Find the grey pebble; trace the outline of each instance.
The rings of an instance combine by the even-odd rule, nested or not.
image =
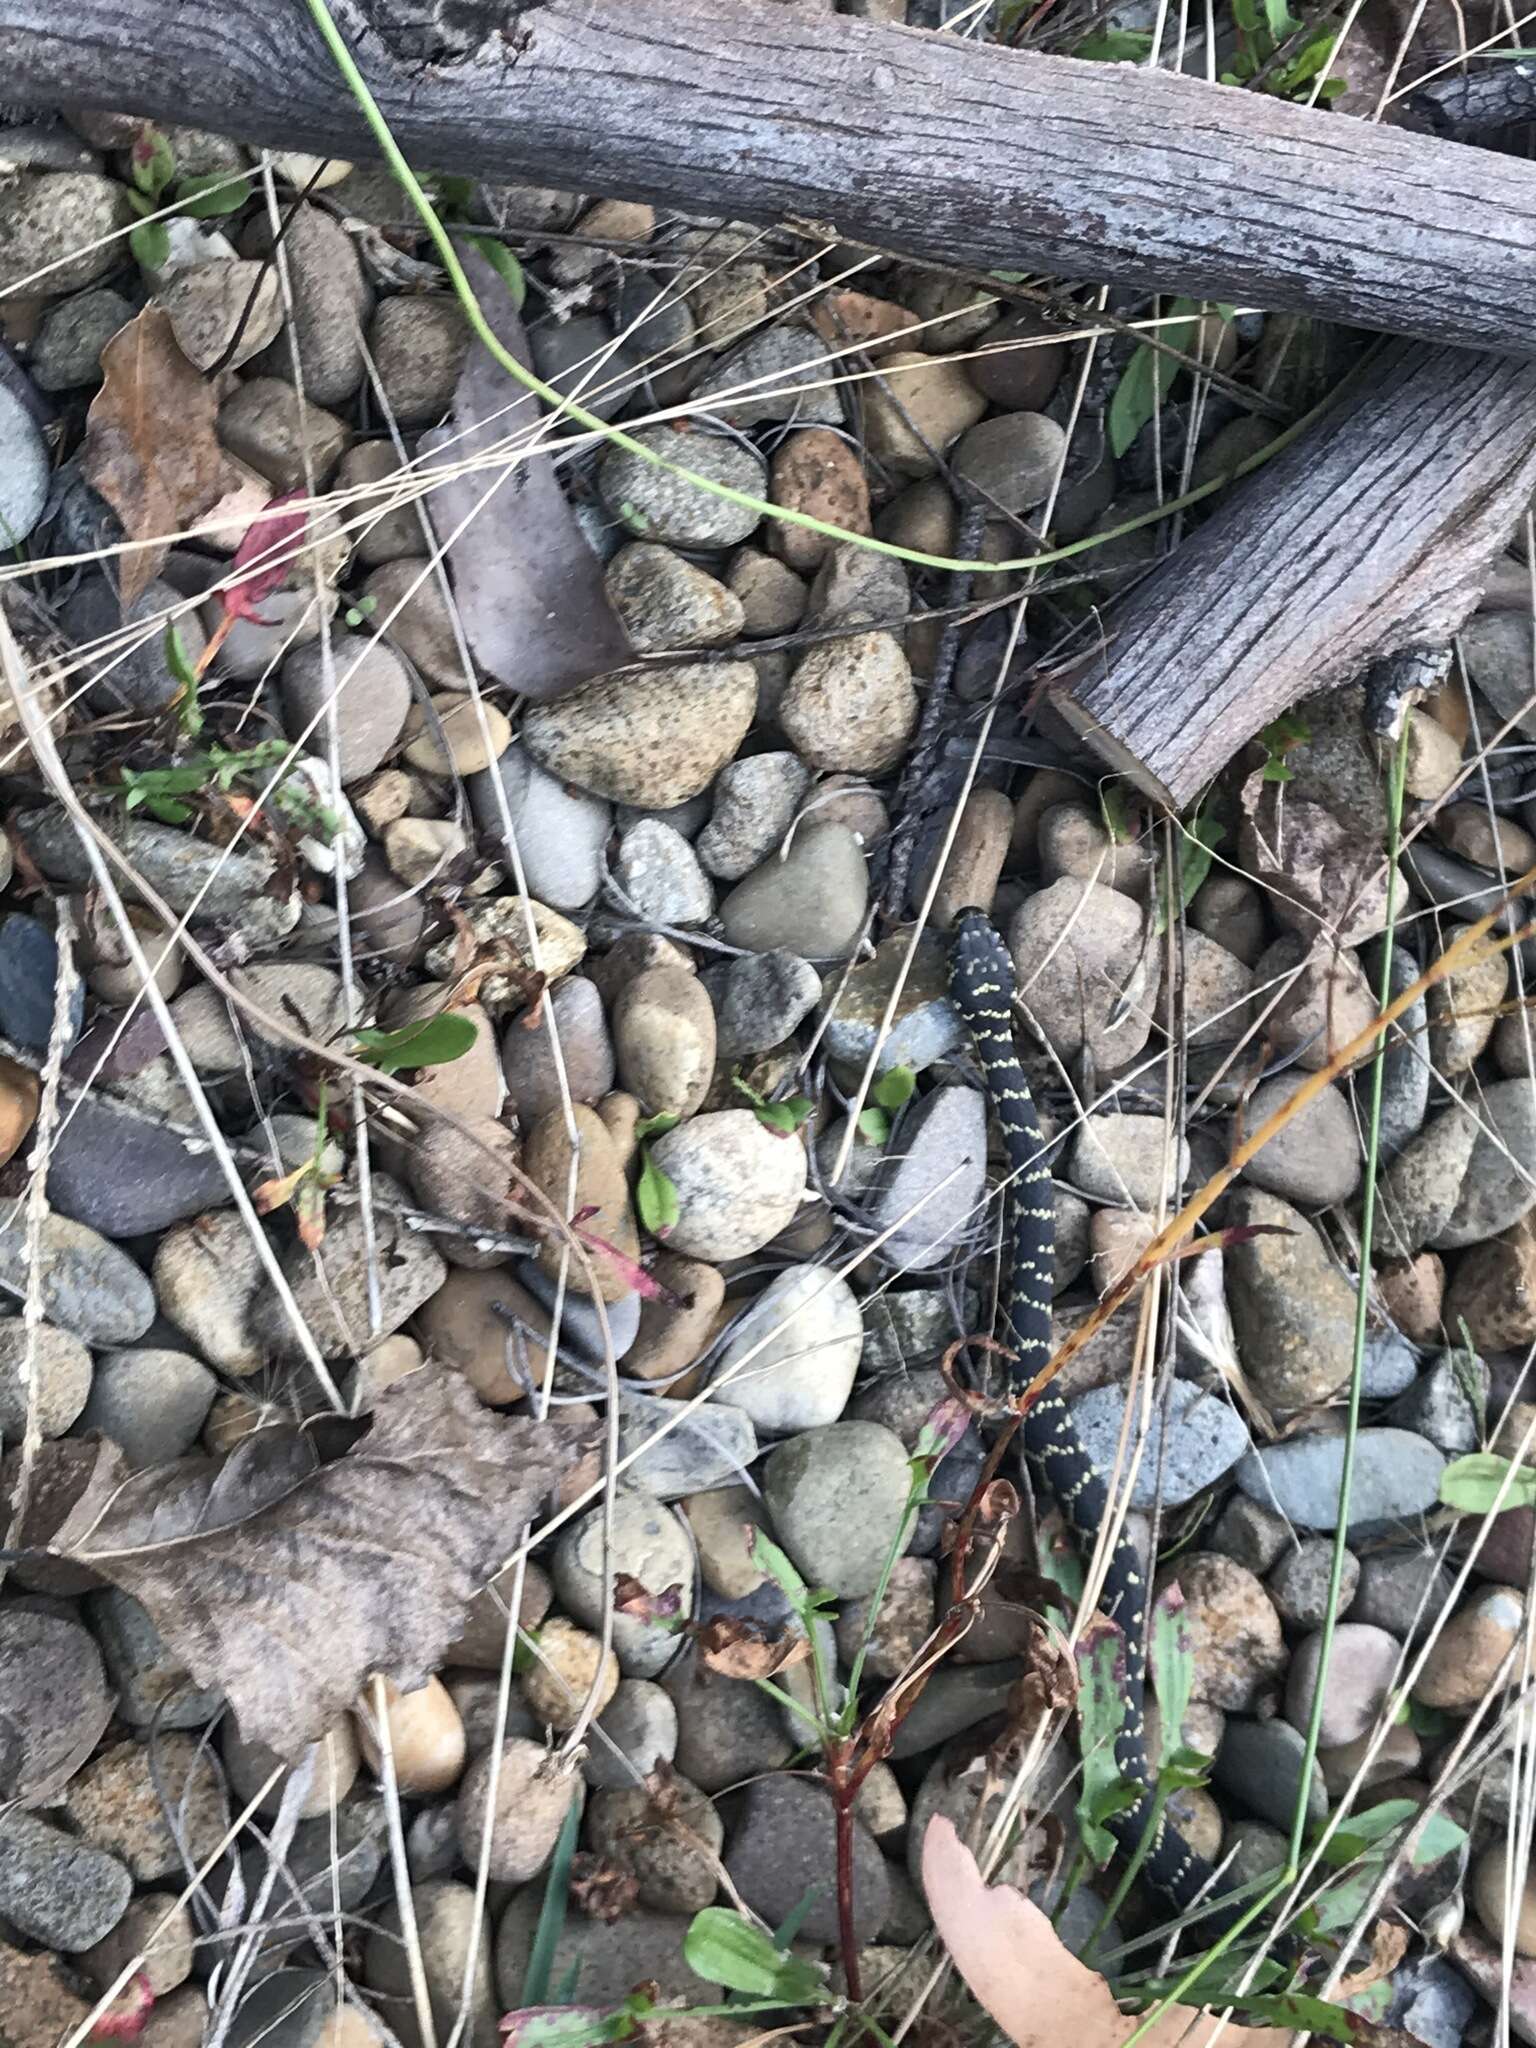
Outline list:
[[[1269,1576],[1266,1585],[1282,1620],[1291,1627],[1309,1629],[1321,1626],[1328,1610],[1334,1546],[1331,1538],[1307,1537],[1285,1551]],[[1359,1583],[1360,1565],[1353,1552],[1344,1551],[1338,1612],[1349,1610]]]
[[[1230,1558],[1258,1576],[1266,1574],[1280,1557],[1292,1539],[1288,1522],[1270,1508],[1240,1493],[1234,1493],[1228,1498],[1207,1539],[1207,1547]]]
[[[51,1035],[58,967],[58,950],[54,933],[39,919],[13,911],[0,918],[0,1032],[20,1045],[39,1050],[47,1048]],[[71,996],[68,1018],[68,1041],[71,1045],[80,1031],[84,1013],[84,986],[77,981]]]
[[[891,1753],[893,1760],[924,1753],[1003,1709],[1014,1686],[1027,1667],[1023,1659],[1013,1659],[977,1666],[940,1665],[901,1723]]]
[[[596,1789],[616,1789],[634,1784],[636,1771],[642,1777],[650,1775],[660,1764],[669,1764],[675,1759],[679,1728],[677,1706],[661,1685],[645,1679],[623,1679],[595,1724],[595,1734],[588,1746],[582,1768],[587,1784]],[[610,1742],[622,1754],[615,1757]]]
[[[580,975],[568,975],[546,996],[545,1015],[552,1014],[571,1100],[594,1105],[614,1087],[615,1053],[597,986]],[[510,1103],[525,1127],[550,1110],[559,1107],[562,1099],[549,1029],[527,1029],[521,1016],[507,1023],[501,1041],[502,1068]]]
[[[196,921],[241,920],[241,912],[250,913],[252,897],[262,897],[276,870],[271,854],[246,842],[235,851],[194,839],[182,830],[134,817],[118,821],[106,816],[100,821],[130,862],[178,916],[192,913]],[[84,888],[94,884],[94,875],[68,817],[57,809],[25,814],[18,822],[30,852],[48,878]],[[292,925],[269,917],[258,924],[247,914],[242,923],[247,933],[270,928],[276,936],[286,932]],[[271,911],[285,910],[287,905],[269,898]]]
[[[719,1401],[704,1406],[681,1422],[677,1421],[678,1405],[663,1398],[620,1390],[619,1403],[620,1456],[641,1453],[628,1469],[635,1483],[660,1500],[670,1502],[741,1479],[758,1455],[757,1435],[750,1417],[740,1409]],[[672,1423],[667,1435],[654,1443],[650,1441],[661,1426]]]
[[[1429,2048],[1461,2048],[1478,2004],[1477,1992],[1448,1960],[1440,1955],[1427,1955],[1399,1967],[1392,1975],[1392,1999],[1385,2015],[1386,2025],[1403,2031]]]
[[[119,1445],[132,1468],[139,1469],[178,1458],[196,1442],[219,1384],[212,1373],[198,1359],[178,1350],[147,1348],[109,1352],[97,1362],[92,1388],[79,1424],[82,1431],[96,1430]]]
[[[515,745],[504,752],[493,769],[479,771],[468,779],[469,798],[477,821],[493,849],[501,848],[503,827],[491,777],[498,776],[505,791],[529,893],[537,900],[565,913],[581,908],[595,895],[601,879],[603,850],[610,830],[611,814],[607,800],[564,784]]]
[[[91,1616],[112,1683],[118,1692],[117,1716],[133,1728],[195,1729],[207,1725],[223,1704],[221,1692],[193,1687],[187,1671],[171,1653],[143,1606],[129,1595],[110,1588],[91,1596]]]
[[[951,1085],[910,1101],[892,1131],[871,1204],[871,1219],[878,1231],[896,1225],[876,1254],[884,1264],[906,1270],[921,1270],[942,1263],[978,1222],[986,1178],[987,1114],[985,1099],[978,1090]]]
[[[875,1423],[846,1421],[803,1432],[780,1443],[768,1457],[762,1473],[763,1498],[783,1546],[809,1583],[828,1586],[836,1595],[857,1596],[871,1591],[900,1530],[908,1482],[907,1454],[898,1437]]]
[[[1285,1865],[1289,1853],[1287,1832],[1265,1820],[1248,1819],[1230,1825],[1223,1836],[1222,1853],[1224,1868],[1222,1890],[1233,1892],[1249,1888]]]
[[[94,1093],[76,1099],[53,1144],[47,1176],[48,1199],[58,1213],[109,1237],[127,1237],[157,1231],[230,1199],[225,1173],[201,1129],[184,1132],[157,1118],[136,1114],[127,1103]]]
[[[0,1916],[26,1936],[55,1950],[76,1954],[105,1938],[126,1912],[134,1884],[126,1867],[113,1856],[67,1834],[32,1814],[14,1809],[0,1818]]]
[[[713,809],[708,822],[698,836],[697,853],[705,870],[722,881],[739,881],[772,854],[789,827],[810,782],[809,770],[794,752],[775,752],[739,758],[722,768],[713,785]]]
[[[1379,1158],[1384,1164],[1392,1161],[1422,1124],[1428,1106],[1430,1067],[1423,1054],[1427,1013],[1424,996],[1420,996],[1388,1034],[1384,1056],[1378,1144]],[[1417,978],[1418,964],[1406,949],[1396,945],[1392,951],[1390,986],[1395,997]],[[1373,989],[1379,986],[1379,941],[1365,952],[1367,971]]]
[[[1232,1407],[1224,1400],[1185,1381],[1174,1380],[1164,1402],[1155,1403],[1130,1498],[1132,1509],[1182,1506],[1231,1469],[1251,1446],[1247,1428]],[[1120,1455],[1127,1399],[1124,1388],[1110,1386],[1092,1390],[1071,1401],[1071,1414],[1083,1446],[1097,1469],[1107,1477]]]
[[[643,818],[624,833],[614,860],[614,880],[633,912],[648,922],[671,926],[702,924],[714,911],[714,893],[691,845],[676,829],[655,819]]]
[[[768,328],[752,337],[739,351],[729,353],[707,371],[691,395],[694,401],[729,425],[744,427],[766,422],[794,420],[798,425],[843,423],[843,405],[836,383],[838,371],[824,343],[809,328],[785,323]]]
[[[1366,1400],[1390,1399],[1406,1391],[1418,1375],[1418,1356],[1414,1346],[1396,1330],[1391,1327],[1367,1331],[1362,1364],[1361,1393]]]
[[[33,346],[30,367],[34,383],[45,392],[58,392],[101,382],[100,354],[108,339],[134,316],[134,308],[119,292],[99,285],[48,307]]]
[[[851,950],[863,921],[868,897],[868,870],[858,837],[843,824],[811,822],[797,829],[786,858],[774,854],[740,881],[719,906],[722,929],[730,943],[758,953],[787,948],[812,959],[841,958]]]
[[[334,1981],[328,1973],[315,1969],[278,1969],[250,1986],[242,1996],[225,2038],[228,2048],[281,2048],[318,2048],[334,2007]]]
[[[614,447],[605,455],[598,469],[598,486],[607,509],[636,537],[682,548],[721,549],[746,539],[759,525],[759,514],[723,499],[625,449]],[[762,500],[767,494],[767,468],[760,454],[733,438],[694,432],[683,441],[669,426],[640,427],[633,438],[680,468]]]
[[[1231,1715],[1227,1721],[1212,1773],[1217,1784],[1257,1815],[1281,1827],[1289,1828],[1302,1781],[1301,1771],[1305,1753],[1305,1740],[1288,1722],[1277,1719],[1259,1721]],[[1327,1813],[1327,1795],[1321,1771],[1314,1760],[1307,1793],[1307,1811],[1310,1819],[1319,1820]]]
[[[1350,1501],[1351,1527],[1406,1520],[1434,1506],[1446,1459],[1424,1437],[1398,1428],[1365,1428],[1358,1433]],[[1339,1487],[1344,1451],[1343,1437],[1313,1434],[1251,1451],[1237,1469],[1237,1483],[1246,1495],[1270,1506],[1300,1528],[1331,1530],[1338,1525]]]
[[[1450,1601],[1453,1579],[1450,1567],[1430,1549],[1394,1548],[1367,1552],[1361,1559],[1358,1588],[1349,1609],[1349,1619],[1386,1628],[1412,1642],[1432,1627],[1437,1626]]]
[[[49,1320],[95,1347],[132,1343],[143,1335],[155,1318],[155,1298],[148,1278],[126,1254],[95,1231],[60,1215],[45,1217],[41,1235],[44,1313]],[[27,1281],[27,1232],[23,1222],[0,1223],[0,1288],[19,1299],[25,1296]]]
[[[1498,1081],[1481,1090],[1473,1106],[1480,1124],[1454,1211],[1441,1229],[1430,1241],[1436,1250],[1458,1249],[1483,1241],[1523,1217],[1536,1201],[1536,1083],[1526,1077]]]
[[[601,1366],[606,1356],[601,1326],[591,1300],[567,1288],[562,1309],[561,1347],[589,1365]],[[639,1329],[641,1297],[633,1291],[614,1303],[605,1304],[609,1331],[616,1358],[622,1359],[633,1345]],[[513,1268],[517,1278],[547,1309],[553,1310],[557,1289],[555,1280],[532,1260],[519,1260]]]
[[[51,466],[50,452],[39,427],[18,395],[0,383],[0,541],[8,550],[26,541],[43,513],[48,494]]]
[[[1428,1362],[1412,1386],[1394,1404],[1384,1418],[1390,1425],[1418,1432],[1449,1457],[1476,1451],[1483,1441],[1489,1389],[1489,1369],[1482,1360],[1464,1351],[1447,1351]]]
[[[821,999],[823,982],[809,962],[796,954],[777,948],[771,952],[742,955],[731,961],[722,977],[723,987],[717,998],[717,1053],[722,1058],[739,1058],[768,1050],[786,1041]]]
[[[813,1900],[800,1923],[801,1937],[816,1944],[837,1940],[837,1904],[835,1878],[834,1820],[830,1797],[819,1783],[784,1774],[759,1779],[748,1787],[725,1857],[726,1869],[746,1903],[771,1926],[779,1926],[811,1891]],[[855,1940],[863,1944],[875,1939],[885,1918],[889,1899],[885,1860],[866,1828],[855,1818],[853,1852]]]
[[[731,1679],[710,1672],[686,1649],[661,1680],[678,1713],[678,1731],[675,1766],[704,1792],[718,1792],[785,1763],[798,1745],[778,1705],[749,1681]]]

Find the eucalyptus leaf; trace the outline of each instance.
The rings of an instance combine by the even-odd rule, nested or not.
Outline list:
[[[404,1069],[441,1066],[463,1057],[477,1041],[477,1027],[473,1020],[459,1012],[443,1011],[429,1018],[391,1030],[359,1029],[355,1034],[359,1060],[389,1074]]]

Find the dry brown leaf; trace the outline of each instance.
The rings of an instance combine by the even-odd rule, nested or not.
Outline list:
[[[252,1433],[223,1462],[193,1458],[129,1475],[117,1446],[103,1440],[89,1482],[46,1545],[49,1556],[86,1566],[140,1601],[197,1685],[225,1691],[245,1737],[290,1758],[334,1723],[376,1672],[408,1692],[436,1669],[461,1629],[467,1603],[504,1563],[510,1535],[533,1514],[581,1449],[570,1432],[483,1409],[460,1376],[429,1367],[401,1379],[378,1399],[371,1426],[342,1456],[321,1463],[316,1428],[278,1427]],[[39,1453],[40,1468],[59,1447],[49,1443]]]
[[[923,1841],[923,1885],[935,1923],[959,1971],[982,2006],[1020,2048],[1121,2048],[1142,2022],[1120,2012],[1107,1981],[1070,1954],[1039,1907],[1008,1886],[988,1887],[951,1822],[940,1815],[930,1822]],[[1288,2029],[1247,2027],[1176,2004],[1142,2038],[1148,2048],[1252,2048],[1285,2048],[1291,2037]]]
[[[1354,1971],[1339,1980],[1334,1995],[1338,2003],[1343,2004],[1392,1974],[1407,1952],[1410,1937],[1406,1928],[1385,1918],[1378,1918],[1372,1928],[1368,1956]]]
[[[695,1638],[699,1657],[707,1668],[721,1676],[747,1680],[765,1679],[810,1657],[810,1645],[806,1636],[788,1633],[774,1639],[750,1621],[722,1615],[698,1628]]]
[[[129,540],[162,542],[122,556],[119,592],[125,606],[133,602],[155,577],[169,550],[169,539],[207,512],[219,499],[224,457],[214,434],[218,400],[214,388],[180,352],[165,310],[151,305],[113,336],[101,353],[103,383],[88,412],[84,461],[85,478],[115,511]]]

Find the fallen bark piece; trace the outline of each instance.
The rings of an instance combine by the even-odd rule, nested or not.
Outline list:
[[[1114,766],[1159,800],[1181,810],[1251,737],[1299,700],[1355,678],[1368,665],[1403,648],[1447,641],[1473,609],[1492,563],[1536,486],[1536,368],[1507,359],[1395,342],[1363,364],[1327,414],[1280,456],[1233,490],[1228,501],[1127,599],[1103,652],[1059,687],[1056,702],[1063,715]]]
[[[828,239],[859,239],[935,261],[1049,273],[1316,313],[1329,319],[1528,355],[1536,353],[1536,165],[1153,69],[1037,55],[756,0],[576,0],[507,5],[494,0],[333,0],[338,21],[403,149],[419,164],[635,197],[732,217],[825,223]],[[226,11],[165,0],[0,0],[9,96],[33,103],[108,106],[226,129],[279,148],[368,156],[371,141],[302,0],[243,0],[235,35]]]

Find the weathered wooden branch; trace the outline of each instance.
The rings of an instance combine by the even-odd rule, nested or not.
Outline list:
[[[1300,699],[1356,677],[1368,664],[1401,648],[1447,640],[1474,607],[1492,562],[1536,488],[1536,366],[1503,358],[1395,341],[1365,363],[1328,414],[1269,465],[1239,485],[1207,523],[1136,589],[1115,615],[1105,651],[1057,694],[1058,709],[1109,761],[1154,796],[1182,809],[1252,735]]]
[[[1424,135],[1403,133],[1154,70],[1046,57],[747,0],[335,0],[337,14],[401,143],[419,164],[607,192],[760,220],[793,218],[920,257],[1193,293],[1522,355],[1536,354],[1536,166]],[[300,0],[0,0],[6,98],[126,109],[208,125],[289,149],[368,154],[366,134]]]

